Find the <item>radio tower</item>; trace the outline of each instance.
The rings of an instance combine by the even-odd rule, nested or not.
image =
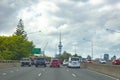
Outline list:
[[[61,40],[61,31],[60,34],[60,39],[59,37],[60,41],[58,46],[59,50],[59,56],[61,56],[62,46],[63,48]]]

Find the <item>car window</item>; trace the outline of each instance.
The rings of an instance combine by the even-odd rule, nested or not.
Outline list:
[[[52,60],[52,62],[58,62],[58,60]]]
[[[29,61],[31,59],[25,58],[21,59],[24,61]]]
[[[44,58],[37,58],[37,60],[44,60]]]
[[[71,58],[72,61],[79,61],[79,58]]]

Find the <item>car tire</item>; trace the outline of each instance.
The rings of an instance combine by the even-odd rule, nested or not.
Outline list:
[[[46,65],[43,66],[46,67]]]
[[[31,67],[31,65],[28,66]]]
[[[35,67],[38,67],[38,65],[35,65]]]

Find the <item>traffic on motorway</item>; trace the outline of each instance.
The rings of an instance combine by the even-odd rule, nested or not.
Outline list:
[[[82,65],[85,63],[89,64],[93,64],[94,65],[93,61],[91,59],[92,63],[88,61],[84,62],[81,62],[79,57],[69,57],[69,58],[62,61],[62,65],[60,60],[56,58],[51,58],[51,60],[49,61],[45,60],[47,59],[42,57],[38,57],[36,58],[31,60],[30,58],[22,58],[20,62],[21,66],[20,68],[20,66],[11,68],[1,69],[0,70],[0,80],[27,80],[25,79],[30,80],[62,80],[60,79],[67,80],[120,80],[116,77],[108,76],[108,75],[94,71],[87,69]],[[101,63],[99,64],[103,64],[105,63]],[[103,60],[102,62],[104,62]]]
[[[65,59],[63,60],[55,58],[51,58],[51,60],[49,61],[45,59],[47,58],[42,57],[38,57],[34,59],[28,58],[22,58],[20,62],[21,63],[21,67],[26,66],[30,67],[34,65],[36,67],[44,66],[45,68],[46,66],[53,67],[60,67],[62,65],[63,66],[67,66],[69,68],[80,68],[81,67],[80,64],[81,63],[98,64],[102,64],[110,65],[110,64],[113,65],[120,65],[120,60],[119,59],[111,61],[111,64],[109,61],[109,64],[108,63],[106,60],[102,59],[96,60],[98,61],[92,60],[88,60],[84,58],[82,59],[78,57],[69,57],[69,59]]]
[[[80,68],[80,58],[78,57],[69,57],[68,61],[64,60],[62,60],[62,61],[56,58],[52,58],[50,59],[52,60],[48,61],[43,57],[38,57],[34,59],[26,58],[22,58],[20,62],[21,63],[21,67],[26,66],[31,67],[33,65],[36,67],[42,66],[46,67],[48,63],[49,65],[49,67],[60,67],[60,65],[67,66],[69,68]]]

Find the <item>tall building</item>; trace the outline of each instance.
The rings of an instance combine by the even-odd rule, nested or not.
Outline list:
[[[62,47],[61,36],[61,31],[59,37],[60,37],[59,40],[59,46],[58,44],[59,52],[59,56],[61,56],[62,49],[63,45]]]
[[[104,54],[104,60],[109,60],[109,54]]]

